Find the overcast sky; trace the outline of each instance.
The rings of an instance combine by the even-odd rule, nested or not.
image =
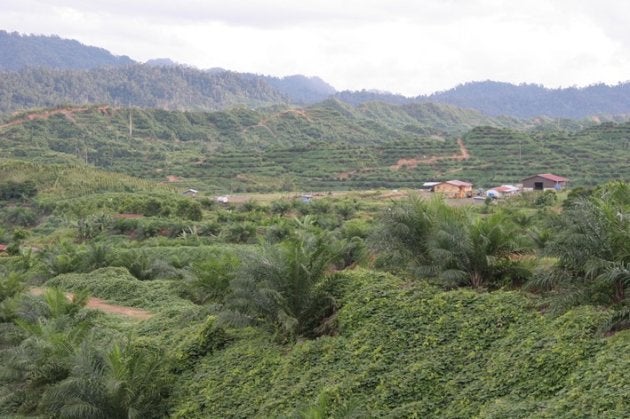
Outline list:
[[[318,75],[339,90],[380,89],[412,96],[447,89],[464,82],[490,79],[518,83],[539,83],[549,87],[585,85],[601,82],[611,84],[630,80],[630,1],[617,0],[254,0],[0,0],[0,29],[25,33],[54,34],[106,49],[117,55],[127,55],[138,61],[164,57],[200,68],[222,67],[230,70],[282,76],[293,74]]]

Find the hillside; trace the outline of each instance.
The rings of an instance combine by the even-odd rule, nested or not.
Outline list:
[[[279,103],[310,104],[324,100],[335,93],[335,89],[319,78],[296,75],[282,77],[264,76],[255,74],[229,72],[223,69],[199,70],[178,64],[167,58],[151,59],[142,66],[125,56],[119,57],[113,55],[105,49],[84,45],[74,40],[63,39],[56,36],[24,35],[0,31],[0,72],[9,72],[2,75],[0,86],[0,113],[18,110],[71,104],[76,105],[105,103],[114,105],[118,104],[146,108],[190,110],[217,110],[237,105],[248,106],[259,106]]]
[[[456,106],[473,108],[490,115],[508,115],[525,118],[545,115],[551,117],[574,118],[582,118],[593,115],[621,115],[630,113],[630,83],[623,83],[613,86],[600,84],[579,88],[574,87],[554,89],[549,89],[539,85],[529,84],[516,85],[505,83],[488,81],[482,82],[467,83],[446,91],[433,94],[419,99],[423,101],[445,103],[451,104]]]
[[[263,79],[281,93],[288,97],[291,103],[300,105],[311,104],[323,101],[327,99],[336,92],[335,88],[318,77],[308,77],[301,75],[293,75],[280,78],[281,77],[264,76]]]
[[[536,120],[526,121],[507,118],[492,118],[476,112],[442,105],[414,104],[400,106],[372,103],[354,107],[334,99],[304,108],[278,107],[198,113],[101,107],[63,108],[18,115],[0,125],[1,148],[3,156],[42,162],[83,162],[108,170],[155,180],[165,180],[167,176],[175,176],[191,187],[207,191],[259,191],[303,189],[319,190],[384,187],[417,187],[422,182],[433,179],[458,178],[470,180],[479,186],[516,182],[532,173],[553,172],[570,177],[574,186],[585,186],[611,179],[629,179],[630,123],[604,123]]]
[[[75,40],[63,39],[57,36],[30,35],[6,32],[0,29],[0,70],[19,70],[27,68],[74,69],[89,69],[99,67],[116,67],[134,64],[133,60],[126,56],[115,56],[105,49],[91,46],[87,46]]]
[[[630,114],[630,83],[623,83],[613,86],[599,84],[581,88],[568,88],[550,89],[534,84],[514,84],[491,81],[465,83],[449,90],[413,97],[377,91],[336,91],[334,87],[319,78],[296,75],[281,77],[231,72],[221,69],[199,70],[177,64],[167,58],[150,60],[144,65],[139,65],[127,56],[116,57],[106,50],[55,36],[25,35],[0,31],[0,113],[62,105],[105,104],[187,111],[215,110],[238,106],[254,107],[285,103],[307,105],[333,98],[355,106],[371,102],[380,102],[395,105],[405,105],[423,103],[441,103],[479,111],[488,115],[522,118],[542,117],[579,119],[595,115],[609,116]]]
[[[604,116],[625,115],[630,114],[630,83],[623,83],[613,86],[599,84],[581,88],[572,87],[568,88],[550,89],[536,84],[514,84],[490,81],[469,82],[448,90],[415,97],[407,97],[396,94],[368,91],[347,91],[339,92],[334,96],[341,100],[356,105],[374,101],[400,105],[414,103],[442,103],[464,108],[474,109],[488,115],[502,115],[520,118],[528,118],[545,116],[555,118],[566,118],[579,119],[597,115]]]
[[[287,98],[259,77],[251,77],[227,71],[210,73],[182,66],[158,66],[137,64],[118,68],[101,68],[86,70],[29,69],[4,73],[0,79],[0,113],[26,109],[50,107],[60,105],[106,104],[157,109],[182,110],[215,110],[239,105],[254,107],[287,102]]]

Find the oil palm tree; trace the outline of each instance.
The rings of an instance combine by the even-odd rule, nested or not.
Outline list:
[[[233,325],[260,324],[268,325],[282,338],[291,339],[297,336],[311,336],[316,334],[321,321],[334,307],[334,298],[322,289],[322,284],[328,276],[333,265],[339,258],[342,253],[342,243],[323,233],[311,230],[300,230],[287,240],[274,245],[263,245],[258,252],[250,255],[242,264],[242,268],[230,285],[230,293],[226,299],[226,310],[221,317],[222,321]]]
[[[529,272],[519,258],[527,249],[526,243],[518,233],[518,227],[502,213],[497,213],[485,218],[479,218],[472,220],[465,218],[446,218],[439,221],[438,225],[427,244],[430,257],[430,264],[420,267],[419,272],[437,277],[453,285],[468,285],[476,288],[501,285],[507,280],[520,282]]]
[[[15,332],[19,338],[0,352],[0,379],[11,386],[15,394],[23,394],[26,401],[25,413],[30,413],[37,408],[37,402],[47,387],[67,378],[72,367],[75,350],[87,335],[92,324],[76,315],[87,300],[87,295],[81,295],[69,301],[62,291],[55,289],[48,289],[44,295],[44,305],[25,306],[16,311],[17,318],[12,321],[18,326]]]
[[[452,222],[458,222],[466,216],[463,210],[450,207],[441,199],[425,200],[417,196],[411,196],[407,199],[395,202],[382,213],[374,230],[369,239],[372,248],[385,256],[391,266],[396,267],[404,266],[412,270],[419,266],[427,266],[431,261],[429,242],[439,223]]]
[[[166,385],[166,369],[163,357],[159,351],[142,348],[129,344],[121,346],[115,345],[105,353],[99,351],[91,340],[87,340],[76,350],[69,376],[46,391],[41,404],[43,410],[57,416],[65,418],[86,418],[121,419],[162,417],[166,414],[162,401],[165,395]]]
[[[583,302],[622,305],[627,304],[630,291],[630,185],[626,182],[613,182],[596,191],[591,197],[576,200],[571,207],[566,210],[557,227],[557,235],[550,243],[548,252],[558,260],[556,267],[551,273],[552,281],[547,282],[562,290],[563,305],[585,303]]]

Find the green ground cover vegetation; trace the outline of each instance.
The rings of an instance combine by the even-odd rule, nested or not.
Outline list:
[[[0,415],[11,417],[387,417],[626,417],[630,411],[629,330],[630,246],[630,190],[627,182],[615,181],[562,193],[529,194],[473,206],[451,206],[439,197],[384,200],[381,195],[319,196],[310,202],[276,196],[270,201],[221,204],[203,197],[188,197],[167,186],[74,163],[65,165],[5,161],[0,168],[0,242],[9,246],[0,256]],[[91,309],[91,298],[150,312],[142,319]],[[33,287],[43,288],[43,296],[33,292]]]

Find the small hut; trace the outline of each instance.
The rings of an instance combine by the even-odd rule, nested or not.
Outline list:
[[[439,183],[432,188],[436,192],[444,194],[448,198],[460,198],[472,197],[473,193],[472,188],[474,184],[458,180],[450,180],[448,181]]]

